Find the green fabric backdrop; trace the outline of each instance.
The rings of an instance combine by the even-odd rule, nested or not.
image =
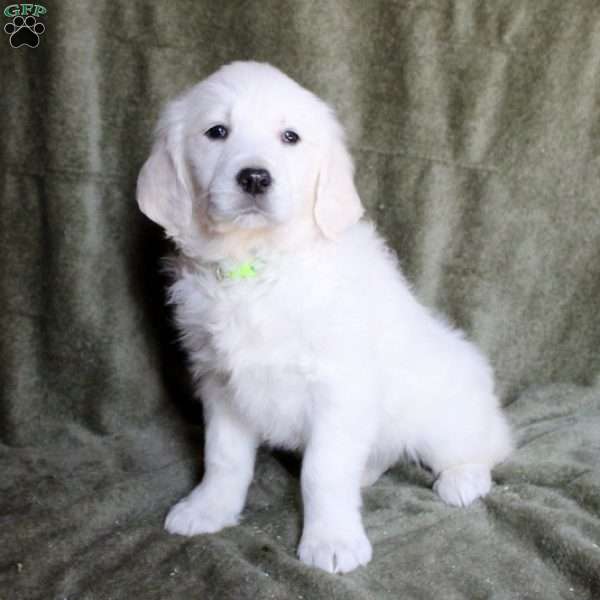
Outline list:
[[[600,598],[600,4],[595,0],[218,1],[48,1],[39,48],[10,48],[8,36],[0,32],[0,532],[0,599],[226,599],[569,598]],[[164,511],[201,476],[202,426],[164,302],[159,257],[169,250],[158,229],[138,212],[134,198],[136,175],[148,153],[153,125],[164,102],[230,60],[242,58],[270,61],[337,107],[357,163],[357,184],[368,210],[399,254],[402,265],[423,301],[466,329],[491,358],[497,371],[498,387],[518,436],[518,451],[494,473],[498,484],[488,498],[465,511],[445,506],[431,493],[428,475],[413,466],[397,467],[364,494],[364,519],[375,550],[372,564],[347,576],[332,576],[303,566],[294,557],[301,519],[297,459],[262,452],[242,526],[189,540],[162,531]]]

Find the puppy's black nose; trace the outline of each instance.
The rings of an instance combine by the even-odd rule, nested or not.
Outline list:
[[[253,195],[261,194],[265,193],[272,182],[272,178],[268,170],[257,168],[245,168],[240,170],[236,177],[238,183],[244,191]]]

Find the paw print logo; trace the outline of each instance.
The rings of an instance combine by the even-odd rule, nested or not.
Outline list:
[[[25,45],[35,49],[39,45],[40,37],[45,31],[45,26],[33,16],[30,15],[25,18],[21,16],[15,16],[11,22],[7,23],[4,27],[4,32],[10,35],[10,44],[14,49]]]

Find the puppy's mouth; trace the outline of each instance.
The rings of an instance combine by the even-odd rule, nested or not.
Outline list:
[[[272,217],[258,206],[246,208],[238,212],[236,216],[234,217],[233,222],[237,227],[244,229],[249,229],[262,228],[273,224],[273,220]]]
[[[208,200],[208,217],[215,226],[227,225],[245,229],[263,228],[267,226],[276,224],[277,220],[270,212],[259,204],[265,201],[261,198],[260,200],[248,194],[228,194],[226,198],[219,194],[217,196],[209,195]]]
[[[265,218],[269,218],[268,213],[264,211],[264,210],[257,206],[252,206],[238,211],[236,218],[248,215],[261,215],[265,217]]]

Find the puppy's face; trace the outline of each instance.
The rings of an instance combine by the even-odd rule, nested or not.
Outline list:
[[[332,112],[323,102],[272,66],[252,62],[240,62],[227,65],[168,105],[161,119],[153,152],[143,168],[138,181],[138,202],[143,212],[166,229],[167,233],[183,246],[193,237],[226,235],[242,230],[269,230],[283,225],[290,226],[310,219],[325,236],[334,237],[361,217],[362,208],[353,183],[352,163],[343,143],[343,133]]]
[[[292,81],[280,78],[267,82],[254,80],[251,74],[248,80],[212,81],[198,89],[195,106],[187,127],[186,148],[185,152],[198,193],[204,204],[204,216],[214,230],[223,231],[235,228],[253,228],[270,227],[289,222],[298,216],[313,197],[318,165],[317,155],[321,134],[310,120],[310,114],[314,114],[317,102]],[[262,72],[255,77],[260,80]]]

